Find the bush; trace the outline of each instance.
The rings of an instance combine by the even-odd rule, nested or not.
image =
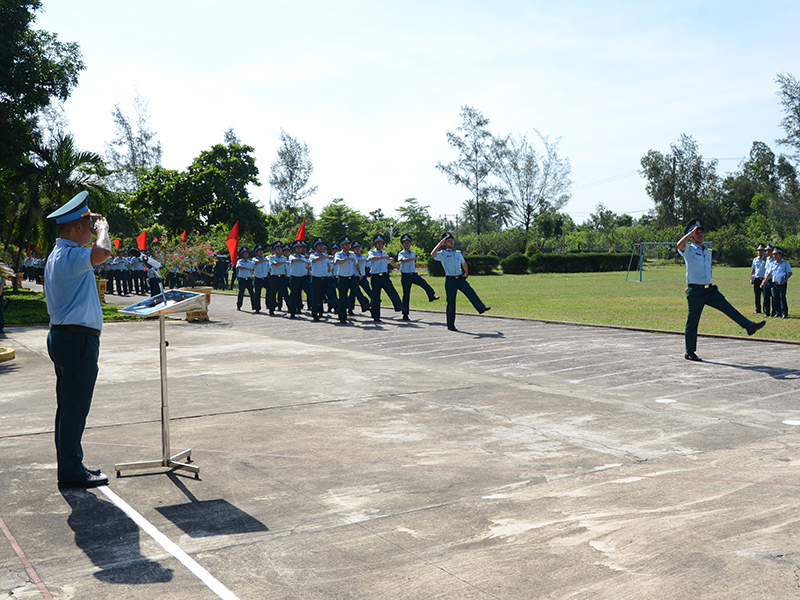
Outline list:
[[[531,263],[529,258],[525,255],[520,253],[515,253],[501,261],[500,265],[505,275],[506,274],[524,274],[528,272]]]
[[[530,257],[529,258],[534,256],[540,254],[540,251],[537,245],[533,242],[532,242],[527,245],[525,252],[526,256]]]
[[[437,261],[433,257],[429,257],[427,261],[428,274],[431,276],[441,277],[446,276],[441,262]]]
[[[494,256],[469,255],[465,258],[470,275],[489,275],[493,274],[494,270],[498,268],[500,262],[498,257]]]
[[[622,271],[627,270],[630,257],[618,254],[598,253],[583,253],[579,254],[540,254],[530,259],[530,270],[534,273],[568,273],[591,272]]]

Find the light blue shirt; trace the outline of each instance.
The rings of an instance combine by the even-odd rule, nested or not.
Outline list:
[[[311,263],[311,273],[312,277],[326,277],[330,276],[329,260],[327,259],[327,255],[314,252],[310,255]],[[323,258],[320,260],[315,260],[315,259]]]
[[[752,262],[752,269],[754,272],[753,277],[763,279],[766,275],[766,259],[764,258],[756,257]]]
[[[254,276],[258,278],[266,278],[269,274],[269,269],[270,263],[268,257],[262,257],[260,258],[256,257],[253,262],[254,262]]]
[[[357,256],[352,252],[346,252],[342,250],[336,254],[334,258],[337,261],[348,259],[354,259],[337,265],[338,269],[338,275],[344,277],[350,277],[358,275],[357,262]]]
[[[774,262],[771,270],[772,282],[779,285],[785,283],[788,277],[788,274],[793,272],[792,271],[790,264],[784,260],[780,262]]]
[[[288,275],[288,258],[283,256],[282,254],[276,255],[272,254],[269,258],[270,267],[269,267],[271,275],[275,275],[277,276],[284,275]]]
[[[46,301],[51,325],[77,325],[102,331],[103,319],[102,308],[99,300],[93,267],[91,263],[91,248],[80,246],[76,243],[66,239],[58,238],[54,249],[48,258],[45,268],[45,279]]]
[[[698,245],[692,242],[687,242],[685,251],[678,251],[684,259],[686,266],[686,280],[688,284],[703,285],[707,285],[712,283],[712,252],[703,245]]]
[[[289,258],[289,272],[292,277],[302,277],[308,274],[308,268],[309,260],[304,256],[294,253]]]
[[[379,251],[373,248],[368,255],[370,262],[370,266],[371,274],[382,274],[388,272],[388,264],[391,259],[390,255],[383,251]],[[375,257],[379,257],[379,260],[371,260]]]
[[[398,254],[398,259],[400,261],[400,273],[416,273],[416,268],[415,261],[403,262],[401,261],[404,259],[415,259],[416,255],[414,251],[402,249]]]
[[[250,278],[253,273],[254,266],[253,262],[248,259],[242,259],[237,260],[236,268],[239,270],[237,276],[240,278]]]
[[[445,248],[438,251],[435,257],[435,260],[441,262],[446,276],[459,276],[463,275],[463,271],[461,265],[466,262],[461,252],[454,249],[452,250]]]

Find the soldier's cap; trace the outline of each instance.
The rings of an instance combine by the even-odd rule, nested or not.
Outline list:
[[[340,247],[337,243],[333,243],[331,246],[331,250],[336,250],[340,249]]]
[[[441,238],[443,240],[448,238],[452,238],[454,239],[452,234],[449,232],[444,232]]]
[[[283,245],[281,241],[276,241],[271,245],[271,249],[273,249],[277,247],[283,247]]]
[[[403,234],[400,239],[401,242],[406,241],[406,240],[411,241],[412,239],[410,235],[406,233],[407,234]]]
[[[291,246],[287,243],[282,245],[282,250],[291,250]]]
[[[75,196],[68,202],[58,209],[47,216],[47,219],[55,219],[57,224],[62,224],[74,221],[81,218],[92,214],[88,207],[88,191],[82,191]]]
[[[700,219],[694,219],[689,222],[685,230],[685,233],[688,233],[695,228],[698,227],[705,230],[704,222]]]
[[[776,253],[780,253],[781,255],[784,253],[782,249],[776,246],[776,247],[773,248],[773,254]]]
[[[373,238],[373,243],[377,242],[378,241],[384,241],[384,239],[382,235],[380,234],[376,234]]]
[[[361,243],[357,240],[354,240],[351,245],[352,248],[359,247],[359,248],[361,247]]]
[[[350,240],[349,236],[345,235],[344,237],[343,235],[339,242],[340,245],[346,242],[349,243],[351,243],[351,238]]]
[[[249,250],[247,247],[243,247],[239,252],[239,255],[240,257],[245,253],[249,254]]]
[[[757,250],[766,250],[766,246],[762,243],[761,243],[757,246]]]
[[[261,244],[257,244],[259,245],[256,245],[253,251],[256,252],[260,250],[263,250],[263,246]]]
[[[767,249],[770,250],[774,250],[774,246],[771,244],[767,244]]]
[[[317,237],[313,242],[312,247],[316,247],[318,244],[322,244],[325,245],[323,240],[321,237]]]
[[[293,249],[300,246],[305,246],[305,242],[302,240],[295,240],[292,245],[292,249]]]

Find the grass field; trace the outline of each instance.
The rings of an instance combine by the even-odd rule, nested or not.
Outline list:
[[[685,326],[686,312],[684,266],[671,266],[645,272],[645,276],[656,280],[640,282],[626,282],[624,272],[600,273],[472,276],[468,279],[483,301],[492,307],[490,314],[551,320],[641,327],[683,332]],[[754,320],[762,320],[761,315],[754,315],[753,291],[749,283],[749,268],[733,268],[714,266],[714,281],[729,301],[746,316]],[[48,323],[43,295],[27,291],[8,295],[13,300],[6,316],[6,325]],[[800,318],[791,315],[789,319],[767,319],[767,326],[756,336],[776,339],[800,341]],[[736,324],[714,309],[706,308],[700,323],[699,333],[746,335]],[[436,290],[441,299],[429,304],[421,288],[412,288],[411,308],[445,311],[444,279],[435,277],[426,278]],[[117,314],[118,306],[104,305],[104,320],[109,321],[136,319]],[[788,299],[790,315],[799,308],[794,282],[789,282]],[[458,311],[475,312],[463,295],[459,295]],[[399,275],[391,278],[400,293]]]

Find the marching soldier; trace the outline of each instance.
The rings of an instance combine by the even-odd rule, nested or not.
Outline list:
[[[373,237],[374,248],[369,251],[368,258],[370,266],[372,295],[371,300],[371,314],[374,322],[381,323],[380,312],[381,291],[385,290],[394,307],[395,312],[405,312],[400,298],[390,279],[388,269],[389,264],[398,267],[389,254],[383,251],[384,245],[384,237],[379,234]]]
[[[357,258],[358,280],[359,288],[356,293],[361,304],[361,313],[365,312],[371,308],[370,301],[372,293],[366,271],[369,264],[368,257],[361,255],[362,247],[359,241],[355,240],[352,244],[352,249]],[[348,312],[352,315],[355,304],[352,300]],[[365,297],[361,290],[366,293]]]
[[[252,276],[254,268],[254,263],[249,260],[249,250],[245,247],[240,251],[238,260],[236,265],[237,273],[237,279],[239,287],[237,301],[237,310],[241,310],[245,291],[247,289],[251,303],[251,308],[255,311],[255,300],[253,292],[252,280]]]
[[[338,268],[338,317],[340,323],[348,323],[347,317],[349,308],[354,301],[358,288],[358,273],[357,266],[358,260],[354,252],[350,252],[351,242],[349,236],[343,236],[340,241],[340,251],[334,256],[334,263]]]
[[[289,258],[289,272],[290,276],[289,283],[290,292],[289,299],[289,308],[290,318],[294,319],[296,315],[302,313],[302,294],[305,281],[305,277],[310,275],[311,264],[309,260],[305,255],[306,246],[304,240],[296,240],[292,245],[294,252]],[[307,292],[307,298],[311,295]]]
[[[269,258],[264,257],[262,245],[258,244],[254,250],[256,255],[254,259],[254,284],[255,298],[253,304],[255,313],[260,313],[261,305],[261,290],[265,290],[265,304],[269,305],[270,289],[269,269],[270,265]]]
[[[427,294],[430,303],[438,299],[433,288],[416,272],[416,261],[421,260],[411,248],[412,237],[408,234],[404,234],[401,238],[401,242],[403,249],[398,255],[398,260],[400,264],[402,295],[402,302],[405,309],[403,320],[409,320],[408,314],[409,310],[411,286],[414,285],[420,286]]]
[[[330,275],[330,269],[329,258],[325,251],[324,241],[320,238],[316,238],[313,243],[313,251],[309,257],[311,269],[312,284],[311,291],[311,307],[312,321],[319,322],[324,313],[323,307],[326,283]]]
[[[283,245],[279,240],[272,244],[272,254],[269,259],[270,263],[270,291],[268,303],[269,314],[273,316],[276,309],[280,310],[288,294],[288,261],[289,247]]]

